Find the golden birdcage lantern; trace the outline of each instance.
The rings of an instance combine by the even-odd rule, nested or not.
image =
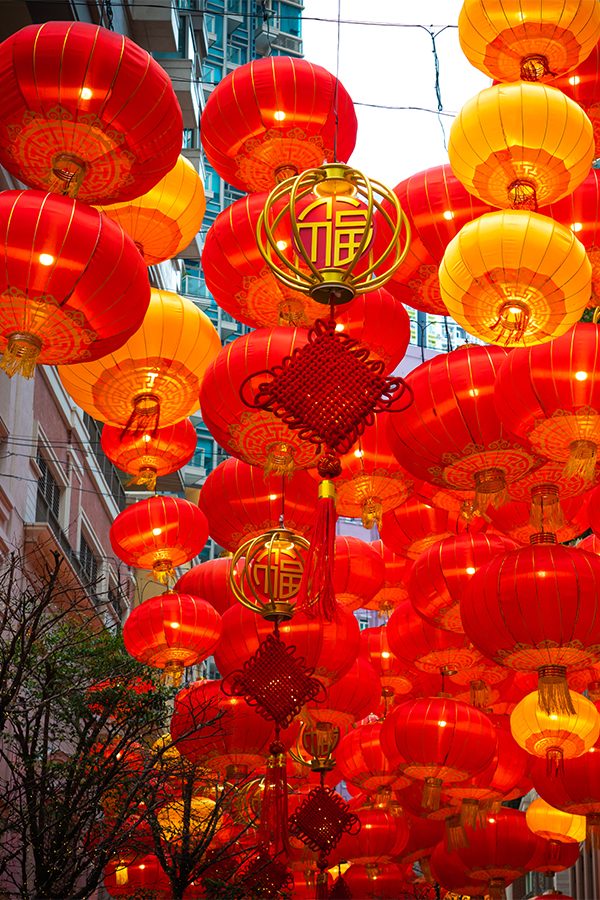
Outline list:
[[[304,172],[279,184],[268,196],[257,226],[257,235],[260,252],[277,278],[287,287],[308,295],[315,301],[328,305],[344,304],[357,295],[383,286],[403,261],[410,243],[410,227],[395,194],[381,183],[370,179],[354,168],[340,163],[330,163]],[[373,220],[377,212],[377,225]]]

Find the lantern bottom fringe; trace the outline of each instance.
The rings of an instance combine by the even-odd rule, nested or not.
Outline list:
[[[498,318],[491,326],[491,330],[495,332],[495,343],[509,345],[519,344],[523,339],[530,322],[530,311],[524,302],[514,300],[503,304],[498,312]],[[523,204],[519,201],[518,207],[513,204],[513,208],[523,208]],[[516,182],[510,187],[515,187]]]
[[[487,894],[490,900],[506,900],[506,892],[504,879],[493,879],[489,882]]]
[[[469,843],[464,827],[459,816],[450,816],[446,822],[446,847],[449,852],[468,847]]]
[[[460,812],[460,822],[463,827],[466,826],[473,828],[479,826],[483,827],[486,823],[486,818],[487,814],[485,809],[481,807],[477,800],[472,798],[466,798],[462,800]],[[453,820],[450,818],[449,822]]]
[[[577,476],[588,482],[594,481],[597,458],[597,446],[595,442],[589,440],[581,439],[571,443],[569,447],[569,456],[564,468],[564,474],[566,477]]]
[[[586,815],[586,839],[588,846],[592,849],[597,851],[600,850],[600,815],[595,814]]]
[[[151,467],[141,467],[137,474],[133,476],[127,484],[127,487],[135,485],[146,486],[149,491],[154,491],[156,487],[157,473],[155,469]]]
[[[168,586],[170,581],[176,581],[176,573],[171,561],[168,559],[157,559],[152,566],[153,577],[160,583]]]
[[[176,688],[180,687],[185,667],[180,663],[176,661],[170,661],[165,666],[162,672],[161,681],[165,684]]]
[[[475,488],[475,494],[473,504],[474,512],[484,515],[487,509],[490,505],[494,508],[499,508],[507,502],[509,497],[507,487],[505,475],[503,470],[497,467],[491,467],[476,472],[474,476]]]
[[[434,811],[437,811],[440,807],[441,799],[442,779],[430,777],[425,779],[422,798],[422,804],[424,808]]]
[[[368,497],[362,502],[361,517],[362,526],[367,529],[371,529],[376,525],[380,528],[383,514],[383,503],[378,497]]]
[[[471,705],[479,709],[486,709],[489,705],[489,686],[482,680],[476,680],[471,682],[470,683],[470,699]]]
[[[42,342],[34,335],[23,333],[9,336],[7,345],[0,359],[0,367],[6,374],[10,378],[17,374],[27,379],[31,379],[34,375],[38,358],[42,348]]]
[[[558,490],[555,495],[547,493],[538,493],[537,496],[532,494],[532,503],[530,513],[530,525],[536,533],[546,532],[555,533],[559,531],[565,524],[563,511],[559,501]]]
[[[557,747],[549,748],[546,752],[546,773],[547,777],[559,777],[564,771],[564,758],[562,749]]]
[[[266,478],[270,475],[283,476],[288,478],[292,477],[296,469],[294,457],[291,449],[289,445],[283,442],[278,442],[268,447],[264,471]]]
[[[560,715],[564,714],[575,715],[576,713],[570,694],[566,677],[566,668],[559,666],[543,666],[538,671],[538,704],[541,710],[549,715],[555,714]]]

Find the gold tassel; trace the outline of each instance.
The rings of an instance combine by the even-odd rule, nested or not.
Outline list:
[[[127,487],[134,485],[146,486],[149,491],[154,491],[156,486],[157,476],[157,470],[149,466],[139,468],[138,474],[133,476],[127,484]]]
[[[380,528],[383,514],[383,505],[380,499],[376,497],[368,497],[363,501],[361,513],[361,521],[364,528],[371,529],[376,525]]]
[[[459,815],[449,817],[446,821],[446,847],[449,852],[463,848],[468,847],[469,841]]]
[[[184,669],[184,666],[176,660],[170,660],[164,667],[161,677],[162,683],[176,688],[180,687]]]
[[[489,900],[505,900],[506,896],[505,883],[503,879],[491,879],[488,886],[488,894]]]
[[[464,798],[461,803],[460,814],[460,822],[463,827],[467,826],[473,828],[480,824],[482,813],[477,800],[472,798]]]
[[[264,468],[265,476],[273,475],[278,476],[290,477],[294,474],[295,468],[295,463],[292,451],[289,444],[282,442],[278,442],[268,446],[266,461]]]
[[[538,668],[538,705],[547,715],[560,714],[576,715],[576,712],[571,697],[566,677],[566,667],[550,665]]]
[[[161,555],[161,551],[158,551],[152,567],[153,576],[158,582],[167,586],[172,579],[173,583],[176,579],[176,573],[171,560]]]
[[[569,449],[569,456],[564,468],[564,475],[568,477],[575,475],[579,476],[588,483],[594,480],[597,454],[597,446],[593,441],[582,439],[571,442]]]
[[[430,777],[425,779],[423,790],[422,801],[423,807],[436,812],[440,807],[441,799],[442,780],[438,778]]]
[[[564,772],[564,761],[562,748],[554,747],[548,749],[546,752],[546,775],[549,777],[558,777]]]
[[[535,532],[545,532],[556,533],[564,524],[564,517],[559,498],[559,487],[554,484],[543,484],[532,488],[531,495],[530,524]]]
[[[474,510],[483,515],[490,504],[497,509],[508,501],[508,492],[504,472],[498,468],[492,467],[475,473],[475,487]]]
[[[4,370],[9,378],[19,374],[27,379],[31,379],[35,372],[36,363],[42,348],[42,342],[37,336],[26,333],[14,333],[9,336],[7,345],[0,359],[0,369]]]
[[[470,681],[470,701],[473,706],[479,709],[486,709],[489,705],[489,686],[482,680]]]
[[[491,325],[491,329],[496,332],[497,336],[496,343],[501,343],[503,340],[506,345],[510,343],[518,342],[522,340],[530,321],[530,312],[527,306],[521,301],[509,301],[501,306],[498,312],[498,317],[495,322]]]

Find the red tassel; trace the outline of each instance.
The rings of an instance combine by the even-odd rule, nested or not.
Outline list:
[[[279,860],[285,859],[290,852],[287,826],[288,820],[288,796],[286,754],[285,748],[277,739],[270,747],[270,755],[267,760],[258,837],[258,844],[268,850],[270,856]]]
[[[315,523],[311,537],[297,603],[297,609],[304,611],[311,617],[324,619],[330,622],[335,616],[337,607],[333,581],[333,570],[335,555],[335,531],[336,527],[335,486],[331,480],[327,479],[320,483],[318,507]]]

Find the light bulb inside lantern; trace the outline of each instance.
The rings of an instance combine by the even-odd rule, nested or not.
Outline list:
[[[48,253],[44,252],[39,255],[38,259],[40,264],[44,266],[49,266],[53,264],[55,260],[55,257]]]
[[[279,240],[277,241],[276,242],[276,246],[278,250],[283,251],[287,248],[288,244],[288,242],[284,240]]]
[[[93,94],[92,90],[88,87],[83,87],[80,92],[80,96],[82,100],[89,100],[92,98]]]
[[[447,726],[447,721],[443,720],[439,720],[438,722],[438,726],[443,728]]]
[[[580,222],[575,222],[570,225],[571,230],[574,232],[580,232],[583,228],[583,224]]]
[[[476,568],[472,566],[470,566],[465,569],[465,570],[467,574],[472,575],[476,572]]]
[[[364,451],[361,449],[357,448],[354,452],[354,456],[359,459],[363,457],[364,455]]]
[[[443,217],[446,221],[450,221],[454,219],[455,213],[451,210],[446,210],[442,213]]]
[[[337,332],[341,332],[345,330],[345,327],[343,323],[337,323],[335,327],[335,331]]]
[[[159,536],[162,532],[162,528],[158,527],[156,527],[152,529],[152,534],[155,536]]]
[[[579,84],[581,80],[579,75],[574,75],[570,77],[569,76],[568,82],[570,85],[575,86]]]
[[[180,627],[180,623],[176,621],[171,621],[169,624],[171,628],[176,629],[177,629]]]
[[[275,501],[278,499],[278,495],[276,494],[269,494],[269,500],[271,501]]]
[[[149,443],[151,440],[151,435],[147,434],[144,434],[142,437],[142,441],[145,443]]]
[[[381,655],[383,659],[387,659],[390,658],[391,654],[389,651],[382,651]]]
[[[281,110],[276,110],[274,113],[274,119],[277,121],[283,121],[286,119],[286,115],[285,111]]]
[[[580,370],[581,371],[576,371],[574,376],[576,380],[582,382],[588,379],[588,374],[586,371]]]

